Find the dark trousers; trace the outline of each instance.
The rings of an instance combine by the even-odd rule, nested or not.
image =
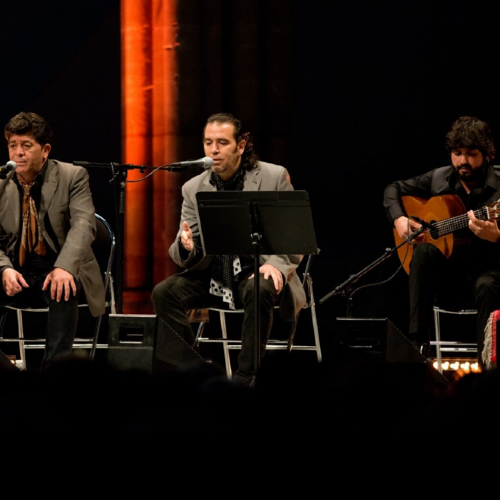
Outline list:
[[[476,333],[478,349],[478,360],[482,365],[481,354],[484,346],[485,328],[491,313],[496,310],[500,309],[500,269],[497,265],[488,269],[485,261],[471,260],[459,252],[455,252],[447,259],[435,245],[424,243],[416,245],[410,267],[409,281],[410,303],[410,338],[420,343],[428,343],[433,335],[433,308],[434,304],[455,310],[465,306],[472,300],[478,311]]]
[[[191,324],[188,318],[188,310],[213,307],[224,307],[222,298],[208,294],[210,278],[209,273],[173,275],[155,286],[152,293],[152,299],[156,314],[172,329],[188,343],[192,345],[195,337]],[[248,378],[254,375],[255,371],[256,347],[254,279],[243,278],[238,284],[238,299],[235,305],[244,309],[241,337],[242,344],[240,353],[238,357],[238,370],[234,373],[236,377]],[[261,357],[263,357],[273,324],[273,308],[279,296],[276,292],[272,278],[266,279],[260,274],[259,284]]]
[[[69,359],[71,355],[78,322],[78,295],[82,293],[81,283],[76,278],[77,290],[77,296],[71,295],[68,301],[62,300],[58,302],[50,297],[50,290],[43,291],[42,288],[45,276],[38,279],[28,287],[12,297],[6,296],[4,289],[0,290],[0,307],[9,305],[22,308],[48,308],[47,322],[45,331],[40,331],[37,335],[41,338],[46,337],[46,345],[41,367],[44,371],[55,363]]]

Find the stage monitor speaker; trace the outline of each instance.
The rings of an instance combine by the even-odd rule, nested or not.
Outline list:
[[[176,366],[185,367],[192,363],[200,362],[205,360],[189,344],[174,331],[160,318],[158,318],[155,351],[156,361],[166,363]]]
[[[448,380],[433,368],[432,364],[388,318],[358,318],[336,317],[336,353],[340,355],[347,354],[352,355],[359,354],[389,363],[412,364],[421,365],[431,373],[432,377],[441,383],[447,384]]]
[[[388,318],[359,318],[337,317],[336,348],[339,353],[346,350],[351,350],[363,353],[369,353],[382,358],[388,362],[425,362],[426,360],[404,335],[395,326]]]
[[[143,315],[109,314],[108,339],[108,355],[107,360],[110,367],[117,370],[138,370],[152,373],[152,366],[154,346],[154,338],[156,327],[156,315]]]
[[[109,314],[108,366],[117,370],[137,370],[152,373],[166,371],[175,367],[182,367],[193,361],[204,361],[201,357],[181,338],[166,325],[164,321],[154,315]]]

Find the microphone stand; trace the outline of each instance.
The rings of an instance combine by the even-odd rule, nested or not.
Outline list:
[[[116,309],[118,313],[123,313],[123,281],[124,259],[124,234],[125,202],[125,190],[127,174],[129,170],[138,170],[143,173],[147,170],[165,170],[175,172],[181,172],[187,169],[188,165],[166,165],[158,167],[128,164],[106,163],[95,163],[83,161],[74,161],[73,164],[78,166],[111,169],[113,173],[112,181],[118,181],[119,193],[118,214],[116,214],[117,224],[117,247],[116,258],[117,262],[116,291],[115,297],[116,305]]]
[[[408,244],[412,241],[428,228],[423,225],[423,226],[414,232],[405,240],[398,245],[391,249],[386,249],[386,252],[380,257],[357,273],[350,276],[350,278],[338,286],[336,288],[319,300],[319,305],[321,305],[328,300],[341,292],[345,295],[347,294],[347,317],[352,317],[352,297],[357,289],[352,290],[350,286],[352,284],[374,268],[379,264],[391,256],[398,249],[405,244]],[[348,292],[344,291],[349,287]]]

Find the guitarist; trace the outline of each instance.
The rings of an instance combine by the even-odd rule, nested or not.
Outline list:
[[[496,219],[478,220],[473,211],[493,203],[500,198],[500,167],[492,164],[495,154],[495,148],[489,124],[475,117],[462,116],[452,124],[446,136],[446,146],[451,158],[451,165],[438,168],[410,179],[389,184],[384,191],[384,206],[388,217],[398,235],[404,240],[422,226],[405,212],[402,196],[414,196],[426,199],[441,195],[454,194],[460,198],[467,213],[471,244],[457,247],[447,259],[436,245],[424,242],[423,234],[412,240],[413,252],[409,270],[409,288],[410,310],[409,337],[420,349],[423,354],[429,354],[429,343],[433,330],[433,317],[432,310],[435,300],[444,307],[454,304],[455,308],[464,306],[467,298],[474,299],[478,310],[477,325],[478,363],[483,367],[481,358],[484,342],[484,331],[491,312],[500,309],[500,232]]]

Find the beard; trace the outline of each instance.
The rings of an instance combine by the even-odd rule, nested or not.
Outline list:
[[[487,167],[487,163],[484,161],[478,168],[472,168],[469,164],[456,166],[455,169],[460,179],[461,180],[468,183],[473,182],[480,180],[483,176]]]

